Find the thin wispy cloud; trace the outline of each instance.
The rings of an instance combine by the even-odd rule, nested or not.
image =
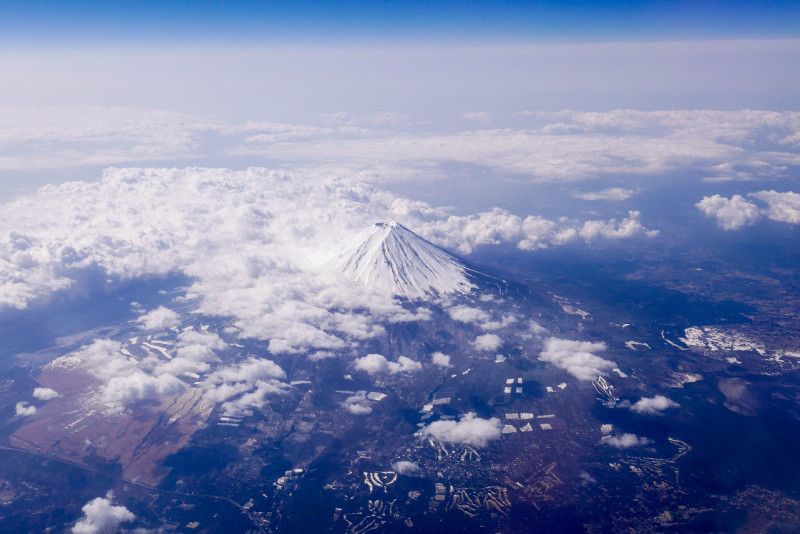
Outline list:
[[[597,192],[575,193],[574,192],[573,197],[584,200],[595,201],[601,200],[618,201],[630,199],[635,194],[635,190],[620,188],[609,188]]]

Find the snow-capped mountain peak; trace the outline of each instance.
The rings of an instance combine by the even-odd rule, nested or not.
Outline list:
[[[386,288],[399,296],[411,299],[440,296],[453,293],[469,293],[473,287],[468,278],[469,269],[456,257],[434,245],[395,221],[377,223],[356,235],[327,265],[355,281],[367,285]]]

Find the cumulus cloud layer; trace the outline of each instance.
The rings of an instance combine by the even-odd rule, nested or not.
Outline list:
[[[48,188],[0,209],[0,224],[15,231],[0,236],[0,306],[24,308],[32,301],[74,284],[82,269],[99,268],[111,279],[128,279],[145,275],[180,272],[196,279],[189,293],[200,300],[200,312],[234,317],[242,336],[267,339],[272,352],[295,352],[312,348],[326,350],[343,348],[350,342],[380,333],[372,318],[418,319],[387,296],[364,289],[354,293],[346,281],[318,272],[308,259],[362,227],[364,220],[390,219],[392,210],[405,210],[406,201],[359,185],[351,186],[336,180],[318,182],[260,170],[237,173],[228,171],[191,169],[185,170],[108,170],[103,180],[94,184],[72,183]],[[143,327],[159,329],[176,323],[173,312],[160,308],[140,318]]]
[[[82,507],[83,517],[72,527],[72,534],[108,534],[116,531],[121,524],[135,520],[136,516],[123,506],[112,504],[113,495],[110,491],[105,497],[98,497],[90,501]]]
[[[410,461],[402,460],[396,462],[392,464],[392,469],[396,472],[400,474],[411,475],[421,472],[419,465]]]
[[[382,354],[368,354],[363,357],[356,359],[354,365],[356,370],[364,371],[371,375],[380,374],[394,374],[414,372],[422,368],[422,364],[404,356],[399,356],[397,362],[388,361]]]
[[[778,192],[771,190],[749,194],[750,196],[759,200],[766,202],[768,206],[764,213],[765,216],[772,220],[792,224],[800,224],[800,194],[792,192]]]
[[[164,395],[178,393],[187,386],[175,376],[159,369],[157,365],[146,365],[152,362],[137,363],[128,358],[122,351],[121,343],[109,340],[96,340],[91,344],[84,347],[76,353],[55,360],[52,365],[81,366],[98,379],[101,383],[96,393],[96,399],[107,407],[110,412],[123,412],[128,405],[140,401],[154,401]]]
[[[41,400],[50,400],[56,398],[60,396],[60,394],[54,390],[50,388],[44,387],[36,387],[33,392],[34,398]]]
[[[157,402],[164,396],[178,394],[190,387],[200,388],[206,398],[219,404],[226,415],[246,415],[265,406],[271,396],[284,394],[291,387],[283,381],[287,377],[282,368],[269,359],[250,356],[223,366],[216,352],[227,346],[216,334],[189,331],[179,335],[173,348],[174,356],[167,360],[153,354],[137,361],[124,353],[122,344],[116,341],[99,339],[73,353],[55,360],[48,365],[84,369],[99,380],[100,384],[94,395],[94,400],[104,405],[104,410],[110,413],[124,412],[135,403],[145,401]],[[196,375],[187,379],[184,373],[205,373],[205,377],[197,383]]]
[[[735,230],[755,224],[761,220],[761,215],[759,212],[758,206],[746,200],[740,195],[735,195],[729,199],[718,195],[714,195],[710,197],[705,197],[699,202],[696,205],[705,215],[716,218],[718,225],[725,230]]]
[[[482,419],[474,413],[467,413],[458,421],[437,421],[429,424],[420,431],[420,436],[429,437],[441,441],[466,444],[476,446],[485,447],[491,440],[499,438],[501,434],[502,423],[498,418]]]
[[[757,223],[764,217],[774,221],[792,224],[800,224],[800,194],[792,192],[777,192],[773,190],[751,193],[747,196],[768,204],[762,209],[755,203],[747,200],[740,195],[733,195],[730,199],[719,195],[706,196],[695,206],[708,216],[715,217],[719,226],[726,230],[737,230]]]
[[[502,339],[498,335],[494,334],[485,334],[477,337],[472,343],[476,350],[483,351],[493,351],[498,349],[502,344]]]
[[[356,370],[363,371],[371,375],[378,374],[385,374],[389,372],[388,361],[383,355],[372,353],[374,354],[368,354],[355,360],[354,366]]]
[[[0,234],[0,308],[20,308],[77,284],[88,271],[98,271],[112,283],[144,276],[180,273],[191,278],[186,297],[197,313],[230,317],[229,335],[264,340],[269,353],[305,354],[317,359],[356,349],[363,340],[383,333],[383,322],[428,320],[432,314],[425,308],[409,309],[380,288],[358,287],[337,274],[319,269],[341,240],[362,229],[365,221],[398,219],[441,244],[463,249],[502,240],[532,239],[530,231],[519,233],[524,221],[501,210],[472,216],[452,217],[447,211],[354,181],[315,174],[276,172],[260,169],[237,172],[227,170],[190,168],[186,169],[108,169],[101,180],[91,183],[74,182],[44,188],[37,193],[0,207],[0,228],[14,229]],[[223,373],[217,353],[226,345],[211,333],[181,333],[168,362],[154,357],[132,362],[115,342],[100,340],[78,351],[90,372],[101,381],[97,399],[112,411],[125,411],[131,404],[180,393],[188,387],[199,387],[228,413],[248,413],[287,389],[279,372],[237,379],[230,375],[243,366],[270,366],[269,360],[237,362]],[[573,230],[589,239],[596,235],[635,234],[639,224],[634,217],[626,222],[590,221]],[[164,306],[145,312],[137,321],[145,331],[162,330],[180,324],[178,314]],[[374,360],[359,364],[371,372],[408,373],[421,369],[421,363],[402,357],[393,362]],[[450,311],[459,320],[479,320],[484,329],[499,328],[516,320],[512,315],[495,321],[479,309],[455,307]],[[486,333],[473,342],[477,350],[492,351],[502,345],[499,336]],[[200,386],[183,374],[208,374]],[[480,236],[480,226],[486,222],[491,239]],[[512,232],[491,234],[510,225]]]
[[[366,392],[360,392],[346,398],[343,405],[348,412],[354,415],[366,415],[372,413],[372,408],[366,397]]]
[[[651,440],[645,437],[641,437],[631,433],[625,433],[608,437],[602,440],[601,443],[608,446],[619,449],[625,449],[637,446],[645,445],[651,443]]]
[[[496,245],[503,243],[512,243],[521,250],[536,250],[580,240],[590,242],[601,239],[614,240],[641,236],[652,237],[657,235],[658,231],[646,229],[640,221],[641,215],[638,211],[630,211],[627,217],[620,220],[593,220],[582,222],[566,218],[555,221],[538,216],[520,217],[498,207],[489,211],[467,216],[451,216],[421,225],[420,230],[421,235],[440,245],[455,249],[464,254],[470,254],[477,246]]]
[[[478,308],[474,308],[466,305],[460,305],[449,308],[447,311],[451,318],[454,320],[467,323],[487,321],[489,319],[489,315],[485,312]]]
[[[712,179],[723,180],[774,177],[784,174],[787,165],[797,165],[800,134],[800,113],[751,110],[733,111],[642,111],[626,109],[603,112],[520,112],[503,116],[477,112],[463,114],[470,121],[505,123],[505,128],[473,129],[481,124],[468,124],[466,130],[452,132],[408,130],[408,118],[397,112],[356,116],[330,114],[323,125],[297,124],[256,121],[238,122],[164,111],[99,106],[49,107],[20,107],[0,106],[0,170],[59,168],[73,166],[134,164],[138,161],[181,160],[219,155],[247,158],[267,156],[286,165],[329,165],[378,180],[410,176],[440,177],[430,162],[456,162],[475,165],[537,181],[575,181],[607,176],[668,176],[676,170],[695,169]]]
[[[165,395],[178,393],[185,388],[185,384],[176,377],[168,373],[164,373],[156,375],[150,375],[137,370],[128,375],[115,376],[102,385],[100,391],[100,398],[103,403],[109,406],[115,411],[121,411],[128,405],[141,400],[156,400]]]
[[[651,398],[643,398],[630,406],[630,410],[637,413],[651,415],[662,415],[663,411],[669,409],[679,407],[679,404],[662,395],[657,395]]]
[[[32,415],[36,413],[37,408],[24,401],[16,402],[15,409],[15,415],[19,417],[23,417]]]
[[[259,409],[265,406],[270,396],[283,394],[289,389],[289,385],[281,381],[287,377],[282,368],[271,360],[250,356],[245,360],[231,365],[219,367],[206,377],[200,385],[204,390],[207,397],[221,404],[224,413],[231,415],[246,415],[252,413],[252,409]]]
[[[441,352],[436,352],[431,355],[431,361],[434,365],[445,368],[450,367],[450,361],[451,357],[448,355]]]
[[[551,337],[546,340],[544,348],[540,354],[539,360],[549,362],[569,373],[580,380],[592,380],[602,375],[607,371],[614,368],[617,364],[594,354],[603,351],[608,347],[602,342],[590,342],[562,339]]]
[[[173,374],[192,373],[206,373],[211,369],[214,363],[220,361],[215,351],[219,351],[225,349],[227,345],[217,334],[191,330],[182,333],[178,336],[173,355],[169,362],[159,362],[156,367],[159,371]]]
[[[695,169],[715,180],[739,180],[783,175],[787,163],[798,164],[797,151],[800,127],[800,114],[796,112],[744,111],[658,111],[616,110],[608,112],[521,112],[516,117],[520,128],[470,130],[445,134],[437,133],[421,136],[403,132],[360,132],[358,137],[327,136],[279,143],[254,139],[240,146],[236,153],[296,159],[303,157],[359,168],[371,166],[379,160],[383,170],[414,167],[417,174],[425,171],[425,162],[447,161],[478,165],[498,172],[523,176],[536,181],[575,181],[607,176],[668,176],[678,170]],[[468,117],[488,119],[488,115],[472,114]]]
[[[180,325],[180,318],[179,314],[163,306],[159,307],[137,318],[136,322],[140,323],[142,329],[147,330],[165,330]]]
[[[447,309],[448,314],[453,320],[466,323],[472,323],[479,324],[480,328],[484,330],[496,330],[514,323],[518,320],[513,314],[507,314],[501,317],[500,320],[493,320],[489,313],[477,308],[467,305],[456,305]]]
[[[87,269],[100,270],[111,282],[149,275],[181,273],[194,279],[187,294],[198,303],[196,312],[231,317],[240,336],[266,340],[272,353],[322,353],[353,347],[362,340],[382,333],[381,321],[416,321],[431,317],[427,309],[409,310],[379,288],[361,287],[354,291],[349,280],[318,268],[341,241],[362,230],[366,221],[397,219],[439,245],[468,251],[479,245],[508,241],[528,250],[574,239],[614,238],[648,233],[635,214],[621,221],[555,222],[533,217],[523,219],[500,210],[464,217],[450,216],[446,210],[404,198],[349,179],[332,178],[328,175],[278,172],[256,169],[241,172],[194,168],[186,169],[108,169],[100,182],[52,185],[0,208],[0,254],[0,308],[21,308],[75,285]],[[174,324],[179,319],[164,307],[139,317],[143,328],[160,329]]]

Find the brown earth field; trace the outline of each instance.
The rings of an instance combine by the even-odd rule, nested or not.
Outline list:
[[[105,406],[94,399],[93,393],[100,385],[98,380],[82,369],[46,368],[36,379],[41,385],[58,391],[61,396],[51,400],[39,408],[26,425],[19,428],[11,437],[12,446],[92,467],[92,459],[98,458],[121,465],[123,479],[154,486],[170,471],[161,465],[165,459],[185,446],[196,430],[205,424],[213,409],[214,403],[204,398],[201,389],[190,387],[178,394],[165,396],[156,403],[138,403],[123,413],[109,413]]]

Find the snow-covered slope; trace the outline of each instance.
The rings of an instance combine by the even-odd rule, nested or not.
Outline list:
[[[468,278],[469,269],[459,260],[396,222],[378,223],[356,235],[339,254],[327,263],[327,267],[337,270],[353,280],[367,285],[385,288],[400,296],[411,299],[440,296],[452,293],[469,293],[473,287]]]

